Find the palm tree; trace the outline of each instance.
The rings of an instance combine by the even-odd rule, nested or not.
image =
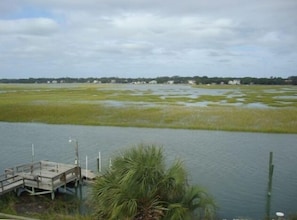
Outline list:
[[[187,180],[187,174],[181,162],[176,160],[173,165],[166,169],[166,167],[162,149],[153,145],[151,146],[140,145],[124,151],[121,155],[115,157],[111,169],[106,171],[95,183],[93,189],[93,202],[98,219],[156,220],[181,220],[192,219],[196,216],[199,218],[209,219],[213,218],[215,207],[214,203],[210,196],[203,190],[197,186],[189,186]]]

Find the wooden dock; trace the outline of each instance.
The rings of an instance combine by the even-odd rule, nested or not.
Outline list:
[[[28,192],[32,195],[37,195],[50,193],[53,200],[55,196],[55,191],[60,188],[64,188],[66,192],[67,187],[70,183],[77,187],[81,183],[83,178],[80,166],[46,161],[40,161],[38,162],[30,163],[21,165],[11,168],[5,169],[5,173],[0,176],[0,196],[6,193],[14,190],[17,191],[24,190]],[[87,178],[95,178],[95,175],[91,172],[87,170],[82,171],[90,176]]]

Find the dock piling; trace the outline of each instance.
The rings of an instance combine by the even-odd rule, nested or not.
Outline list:
[[[270,152],[269,159],[269,169],[268,182],[268,186],[266,200],[266,220],[270,220],[271,201],[272,189],[272,181],[274,168],[273,161],[273,152]]]

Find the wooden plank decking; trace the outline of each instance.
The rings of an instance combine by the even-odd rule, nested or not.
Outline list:
[[[75,183],[75,185],[79,184],[82,179],[81,169],[79,166],[52,162],[46,161],[40,161],[38,162],[20,165],[13,168],[9,168],[5,170],[5,174],[0,175],[0,196],[8,192],[22,188],[24,189],[33,195],[43,194],[47,193],[51,193],[53,199],[55,197],[54,193],[58,188],[63,187],[66,189],[68,183]]]

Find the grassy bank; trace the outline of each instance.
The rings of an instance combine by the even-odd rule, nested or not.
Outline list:
[[[94,218],[90,215],[79,215],[79,200],[75,197],[61,194],[57,196],[55,200],[51,200],[51,198],[45,195],[37,196],[32,196],[27,194],[17,197],[14,193],[10,193],[0,197],[0,213],[4,213],[8,215],[2,215],[0,214],[0,218],[11,219],[16,219],[8,216],[13,215],[32,218],[36,219],[51,220],[61,219],[68,220],[90,220]]]
[[[13,122],[38,122],[54,124],[104,125],[115,126],[149,127],[168,128],[201,129],[237,131],[288,133],[297,133],[297,87],[263,86],[239,86],[235,87],[221,86],[202,88],[210,91],[210,95],[203,94],[195,97],[190,94],[182,95],[171,94],[171,90],[166,94],[157,94],[149,89],[139,91],[140,86],[134,88],[117,85],[67,84],[69,85],[0,85],[0,121]],[[225,90],[219,94],[211,94],[211,90]],[[249,107],[254,104],[260,104],[265,107]],[[208,103],[202,107],[201,103]]]

